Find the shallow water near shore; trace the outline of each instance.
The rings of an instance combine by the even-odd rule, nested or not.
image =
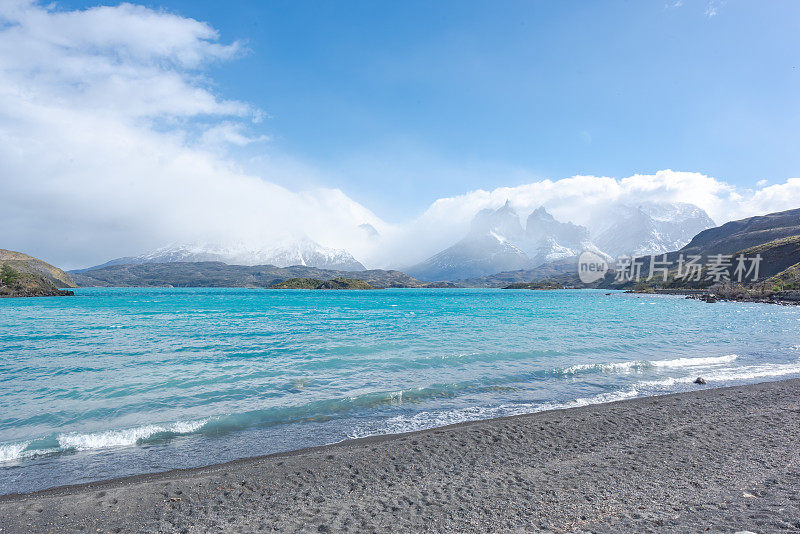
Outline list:
[[[456,289],[348,291],[98,288],[77,290],[75,297],[0,300],[0,493],[17,492],[179,467],[191,467],[376,434],[402,432],[466,421],[695,389],[694,378],[701,376],[713,387],[800,376],[800,308],[744,303],[707,303],[678,297],[638,295],[589,290],[555,291]]]

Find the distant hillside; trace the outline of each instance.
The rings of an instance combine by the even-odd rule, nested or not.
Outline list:
[[[668,289],[684,289],[707,288],[719,284],[709,278],[707,269],[703,269],[700,280],[688,280],[677,276],[677,262],[682,254],[685,259],[694,254],[701,257],[700,264],[705,265],[717,254],[732,256],[731,266],[727,270],[727,277],[735,283],[729,285],[755,288],[759,291],[780,291],[782,286],[794,286],[800,262],[800,209],[733,221],[699,233],[684,247],[667,255],[668,262],[673,266],[668,273],[668,280],[658,279],[636,282],[614,280],[614,273],[609,273],[599,285],[606,288],[661,287]],[[740,254],[748,258],[761,257],[757,281],[745,280],[743,284],[737,284],[735,275],[736,259]],[[640,258],[644,278],[649,273],[650,257]]]
[[[502,272],[486,276],[456,280],[456,284],[463,287],[473,287],[502,288],[513,284],[549,281],[556,281],[565,285],[574,285],[579,284],[577,277],[577,258],[571,257],[545,263],[532,269],[519,270]]]
[[[764,284],[775,291],[800,291],[800,263],[797,263],[778,274],[768,279]]]
[[[35,274],[49,280],[53,285],[63,288],[73,288],[77,286],[72,278],[64,271],[39,259],[23,253],[2,249],[0,249],[0,263],[8,265],[21,273]]]
[[[531,282],[527,283],[514,283],[507,286],[503,287],[503,289],[513,289],[536,290],[547,290],[564,289],[564,286],[562,284],[550,282]]]
[[[72,291],[61,291],[59,287],[77,287],[71,277],[61,270],[43,261],[23,253],[0,249],[0,297],[55,296],[72,295]]]
[[[338,278],[357,279],[362,280],[376,288],[401,287],[424,287],[428,285],[400,271],[373,270],[355,271],[339,271],[300,266],[284,267],[276,267],[271,265],[253,266],[231,265],[219,262],[174,262],[119,265],[114,265],[87,270],[69,272],[80,287],[102,286],[100,287],[257,287],[266,288],[292,278],[311,278],[325,281]]]
[[[723,225],[700,232],[685,246],[679,251],[688,254],[733,254],[737,252],[782,238],[800,235],[800,209],[794,209],[730,222]]]
[[[302,289],[325,290],[355,290],[376,289],[362,280],[342,278],[336,278],[329,280],[321,280],[310,278],[292,278],[269,287],[272,289]]]

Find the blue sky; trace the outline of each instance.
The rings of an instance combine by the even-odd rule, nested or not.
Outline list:
[[[210,73],[220,94],[252,103],[270,116],[256,127],[272,137],[270,144],[250,149],[290,154],[325,170],[351,196],[392,219],[407,210],[419,211],[434,199],[472,189],[516,184],[530,178],[560,178],[578,174],[625,176],[668,168],[702,172],[738,185],[753,185],[760,180],[779,181],[800,174],[800,2],[663,2],[325,2],[291,1],[198,2],[194,0],[150,2],[144,4],[204,21],[220,31],[222,42],[241,40],[250,51],[238,60],[218,64]],[[63,6],[82,7],[95,4],[83,2]]]
[[[6,0],[0,4],[0,187],[9,200],[0,222],[16,228],[11,246],[69,265],[83,266],[173,243],[242,241],[259,248],[300,235],[387,266],[411,249],[428,253],[460,237],[476,212],[511,201],[522,216],[543,204],[558,218],[583,224],[593,209],[609,203],[690,202],[704,209],[717,222],[800,206],[800,1],[747,2],[714,0],[602,2],[353,2],[212,2],[163,0],[132,4]],[[367,222],[380,229],[381,243],[366,242],[360,224]]]

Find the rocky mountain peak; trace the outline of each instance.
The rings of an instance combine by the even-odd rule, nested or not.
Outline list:
[[[511,206],[508,199],[505,204],[499,208],[495,209],[486,209],[479,211],[472,220],[470,234],[474,236],[485,235],[490,235],[498,239],[509,241],[513,241],[519,239],[523,234],[523,228],[518,214]]]

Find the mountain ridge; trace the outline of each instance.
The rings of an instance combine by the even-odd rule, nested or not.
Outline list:
[[[79,287],[231,287],[266,288],[292,278],[318,279],[324,281],[339,278],[362,280],[375,288],[406,287],[428,287],[426,283],[416,279],[403,272],[392,270],[339,271],[303,266],[279,267],[271,265],[252,266],[230,265],[220,262],[171,262],[165,263],[124,264],[70,272]]]

